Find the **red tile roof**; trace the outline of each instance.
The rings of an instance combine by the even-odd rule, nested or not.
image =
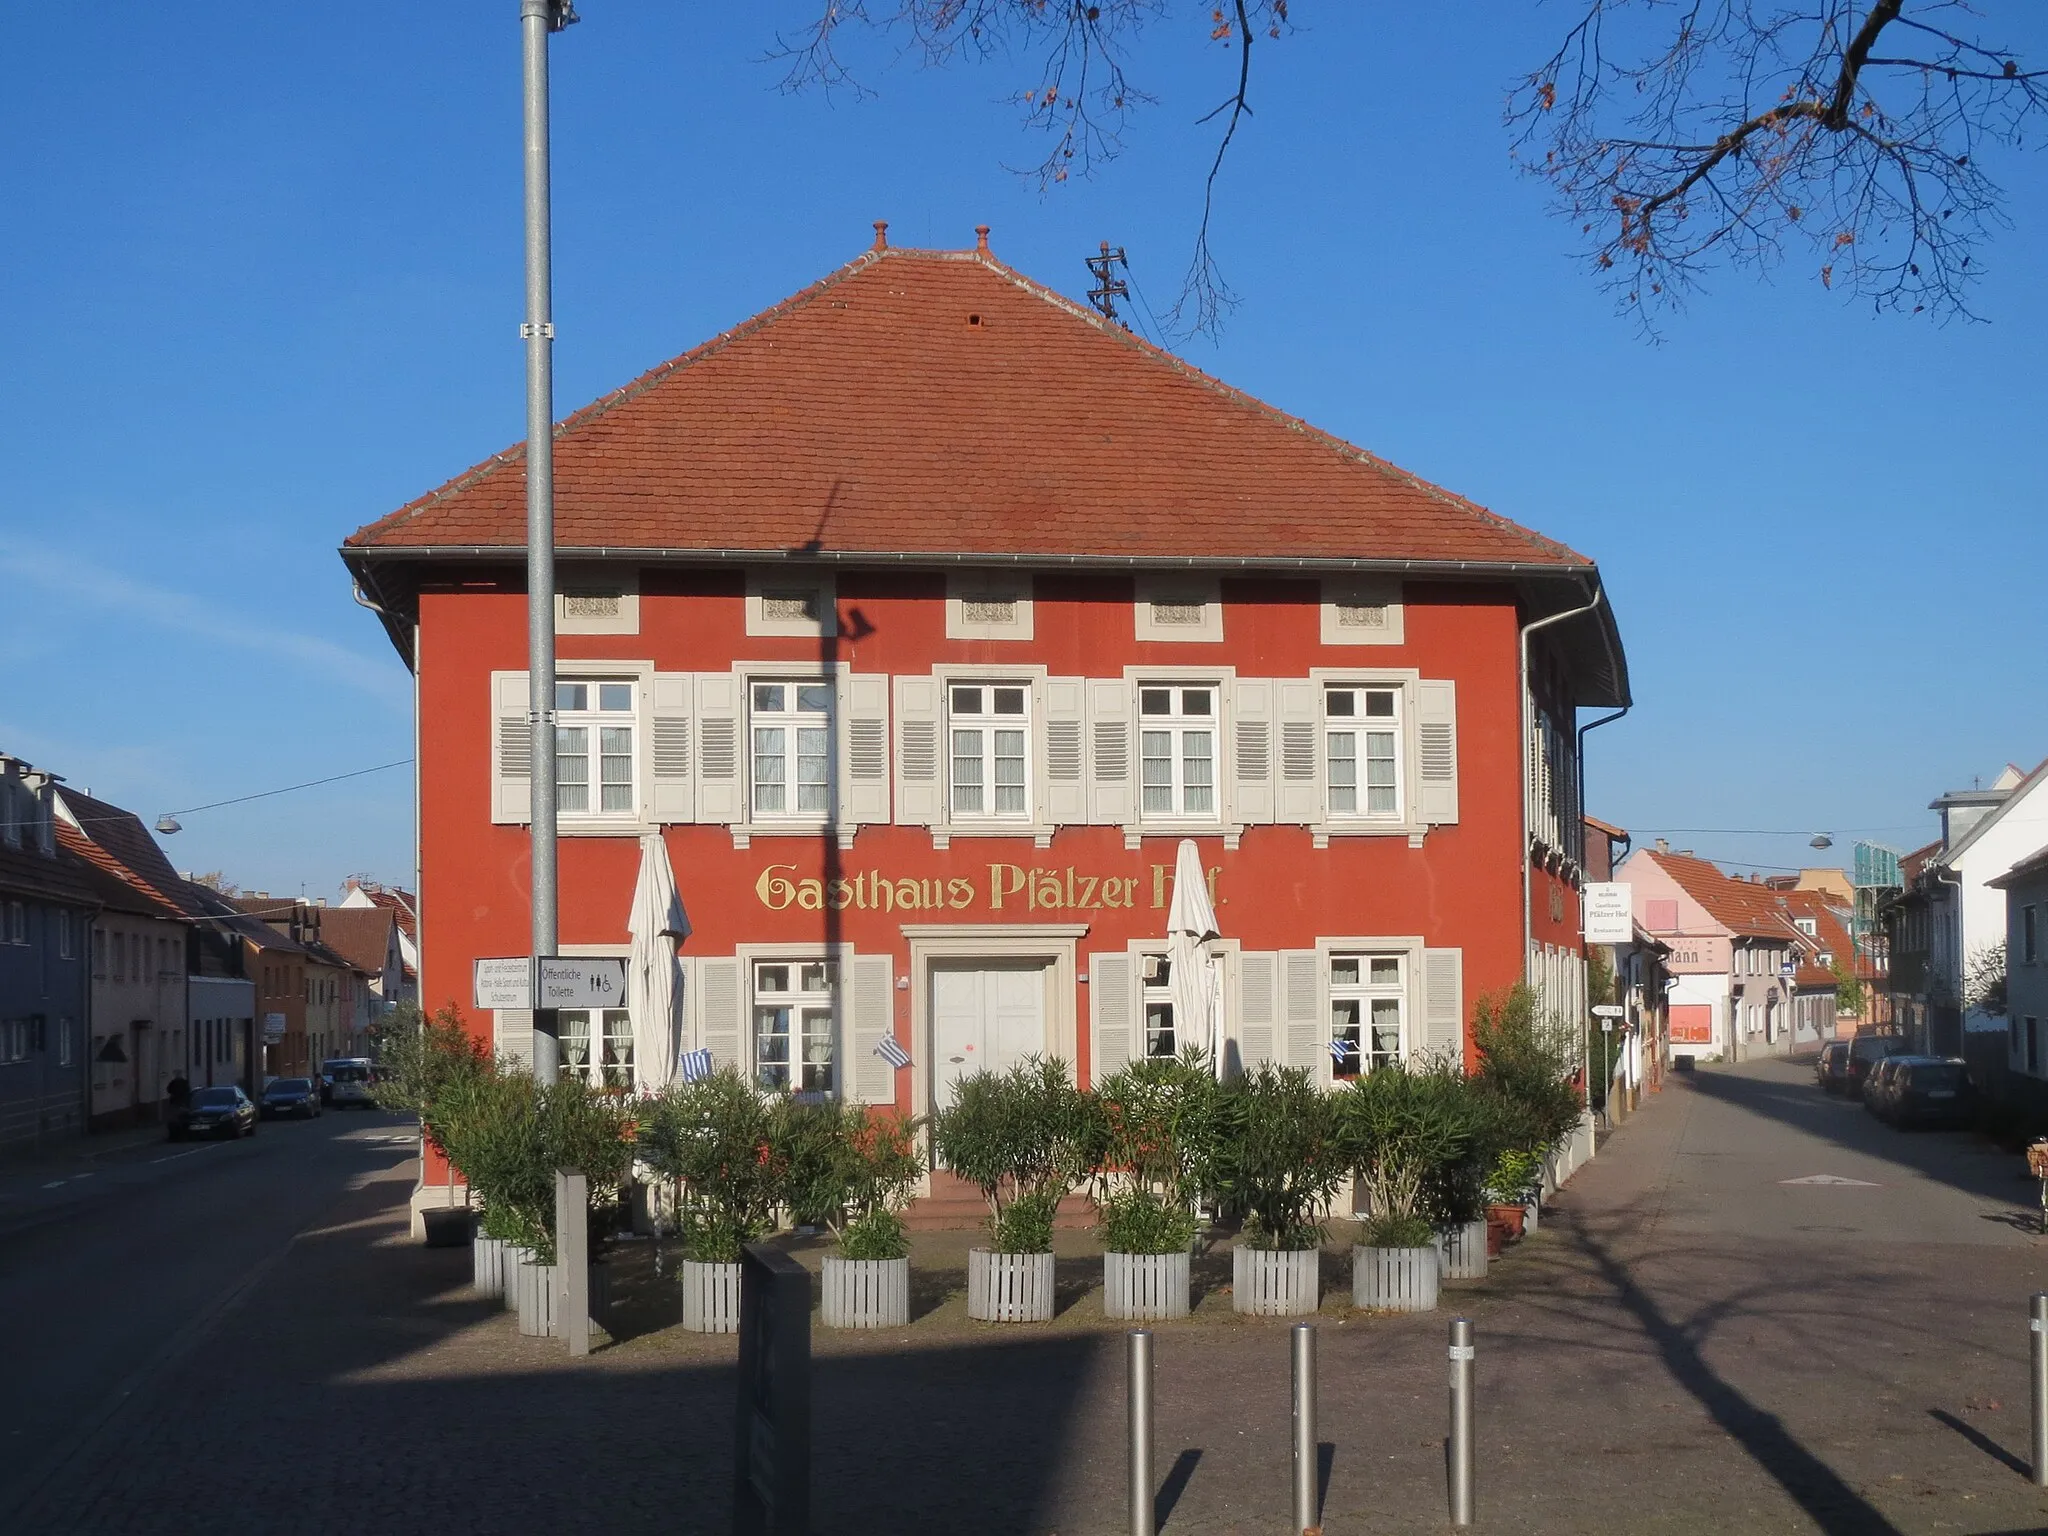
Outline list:
[[[393,912],[381,906],[361,907],[329,906],[319,910],[319,939],[323,946],[337,953],[357,968],[374,975],[381,975],[391,953],[395,920]]]
[[[189,920],[189,915],[183,908],[156,891],[103,848],[61,818],[56,823],[57,839],[62,851],[81,866],[84,878],[95,889],[104,908],[166,920]]]
[[[979,252],[876,249],[759,316],[665,364],[571,416],[556,432],[557,544],[565,549],[1135,559],[1418,561],[1586,570],[1592,563],[1573,551],[1231,388]],[[356,550],[524,546],[524,452],[515,446],[351,536]]]
[[[398,888],[356,882],[353,888],[359,891],[376,907],[390,912],[396,921],[400,931],[407,939],[416,940],[416,899],[411,892]]]
[[[1710,918],[1740,937],[1786,938],[1789,929],[1778,894],[1764,886],[1730,877],[1708,860],[1685,854],[1654,852],[1647,855],[1670,874],[1674,881],[1707,912]]]
[[[1836,981],[1833,969],[1818,964],[1818,954],[1826,953],[1834,964],[1848,968],[1858,966],[1852,936],[1824,891],[1810,890],[1789,890],[1781,895],[1789,925],[1795,925],[1798,918],[1811,918],[1815,924],[1815,934],[1810,938],[1800,934],[1801,959],[1796,978],[1799,986],[1824,986]]]

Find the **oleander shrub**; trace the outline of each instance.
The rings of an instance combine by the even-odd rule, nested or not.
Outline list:
[[[1252,1248],[1296,1251],[1319,1246],[1323,1235],[1319,1217],[1347,1173],[1347,1163],[1332,1098],[1320,1089],[1308,1069],[1275,1067],[1268,1063],[1225,1085],[1217,1096],[1217,1121],[1213,1173],[1214,1187],[1227,1206],[1242,1219],[1242,1241]]]
[[[1213,1177],[1216,1156],[1219,1086],[1204,1054],[1194,1050],[1180,1058],[1151,1058],[1130,1062],[1095,1088],[1093,1164],[1101,1241],[1109,1252],[1153,1255],[1187,1251],[1200,1226],[1196,1211]]]
[[[776,1209],[786,1198],[775,1156],[771,1104],[730,1064],[693,1082],[675,1082],[642,1104],[636,1147],[641,1161],[671,1189],[684,1258],[704,1262],[737,1262],[744,1245],[774,1231]]]
[[[1091,1098],[1071,1083],[1064,1062],[1034,1057],[999,1074],[982,1070],[957,1082],[954,1102],[931,1117],[932,1161],[978,1187],[989,1206],[988,1227],[992,1245],[998,1252],[1050,1252],[1053,1221],[1059,1202],[1080,1183],[1091,1165],[1090,1153],[1097,1140]]]

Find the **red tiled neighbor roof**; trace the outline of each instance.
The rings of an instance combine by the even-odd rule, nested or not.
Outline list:
[[[389,957],[395,918],[391,911],[381,906],[351,907],[331,905],[320,910],[319,936],[323,945],[339,954],[356,967],[373,975],[381,975]]]
[[[1708,860],[1689,855],[1658,852],[1649,855],[1718,923],[1742,937],[1786,938],[1789,926],[1777,893],[1759,884],[1732,878]]]
[[[1585,557],[1232,389],[978,251],[873,250],[783,303],[577,412],[556,431],[556,541],[562,549],[1244,561],[1375,560],[1591,569]],[[515,446],[351,536],[348,549],[515,549],[524,545],[524,453]]]

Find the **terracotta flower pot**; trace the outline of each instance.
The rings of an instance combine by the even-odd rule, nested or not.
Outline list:
[[[1511,1204],[1490,1204],[1487,1208],[1487,1218],[1490,1224],[1498,1224],[1504,1229],[1506,1242],[1518,1241],[1523,1235],[1527,1214],[1525,1206]]]
[[[1504,1248],[1506,1239],[1506,1229],[1504,1224],[1489,1219],[1486,1223],[1486,1235],[1487,1251],[1490,1259],[1498,1257]]]

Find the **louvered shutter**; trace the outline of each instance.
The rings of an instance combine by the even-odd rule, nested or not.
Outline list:
[[[895,818],[898,824],[936,827],[944,824],[944,787],[941,771],[941,686],[935,678],[898,676],[895,680],[896,759],[895,764]]]
[[[1132,958],[1127,952],[1109,951],[1089,954],[1091,1041],[1091,1083],[1099,1085],[1130,1061],[1132,1052],[1134,980]]]
[[[850,1021],[844,1036],[850,1043],[851,1059],[844,1066],[842,1079],[848,1098],[855,1102],[888,1105],[895,1103],[895,1069],[875,1053],[876,1047],[893,1029],[893,963],[889,954],[856,956],[852,964]]]
[[[715,1066],[739,1066],[744,1072],[746,1064],[742,1055],[742,982],[740,961],[733,957],[703,957],[697,962],[698,1044],[710,1050]]]
[[[531,732],[529,722],[529,675],[526,671],[498,672],[492,674],[491,768],[492,780],[491,821],[501,824],[525,824],[531,821]]]
[[[1237,679],[1232,690],[1234,746],[1233,820],[1246,825],[1265,824],[1275,821],[1274,749],[1275,745],[1274,686],[1272,679]]]
[[[1425,949],[1423,956],[1423,1050],[1433,1057],[1454,1062],[1462,1069],[1465,1064],[1464,1027],[1462,996],[1462,950],[1458,948]]]
[[[528,1010],[495,1010],[493,1016],[493,1053],[510,1058],[523,1066],[531,1067],[533,1032],[532,1012]]]
[[[1276,985],[1279,956],[1272,952],[1241,952],[1238,957],[1239,1014],[1237,1035],[1241,1070],[1250,1071],[1276,1060]]]
[[[1043,819],[1052,826],[1089,824],[1087,785],[1085,774],[1086,697],[1084,680],[1077,678],[1048,678],[1043,685],[1045,758]]]
[[[695,701],[695,675],[688,673],[655,673],[651,681],[649,721],[650,753],[650,819],[659,824],[683,824],[693,821],[692,727]]]
[[[1100,825],[1130,825],[1137,820],[1135,782],[1136,772],[1131,689],[1126,680],[1089,679],[1086,685],[1090,723],[1090,823]]]
[[[837,814],[843,831],[861,825],[888,823],[890,819],[890,789],[888,743],[889,679],[879,674],[841,675],[837,695],[840,712],[840,775],[842,803]]]
[[[1323,821],[1320,686],[1311,680],[1282,679],[1276,683],[1279,744],[1279,769],[1275,818],[1282,823],[1306,825]]]
[[[1292,1068],[1309,1068],[1319,1083],[1330,1081],[1332,1064],[1327,1045],[1328,1032],[1320,1005],[1320,956],[1317,950],[1285,950],[1280,952],[1280,987],[1285,1033],[1285,1064]]]
[[[746,800],[742,733],[744,717],[741,680],[729,672],[697,674],[695,734],[697,779],[696,820],[703,823],[732,825],[746,820]]]
[[[1459,810],[1455,685],[1451,680],[1421,680],[1414,687],[1414,715],[1417,737],[1416,820],[1435,825],[1458,823]]]

